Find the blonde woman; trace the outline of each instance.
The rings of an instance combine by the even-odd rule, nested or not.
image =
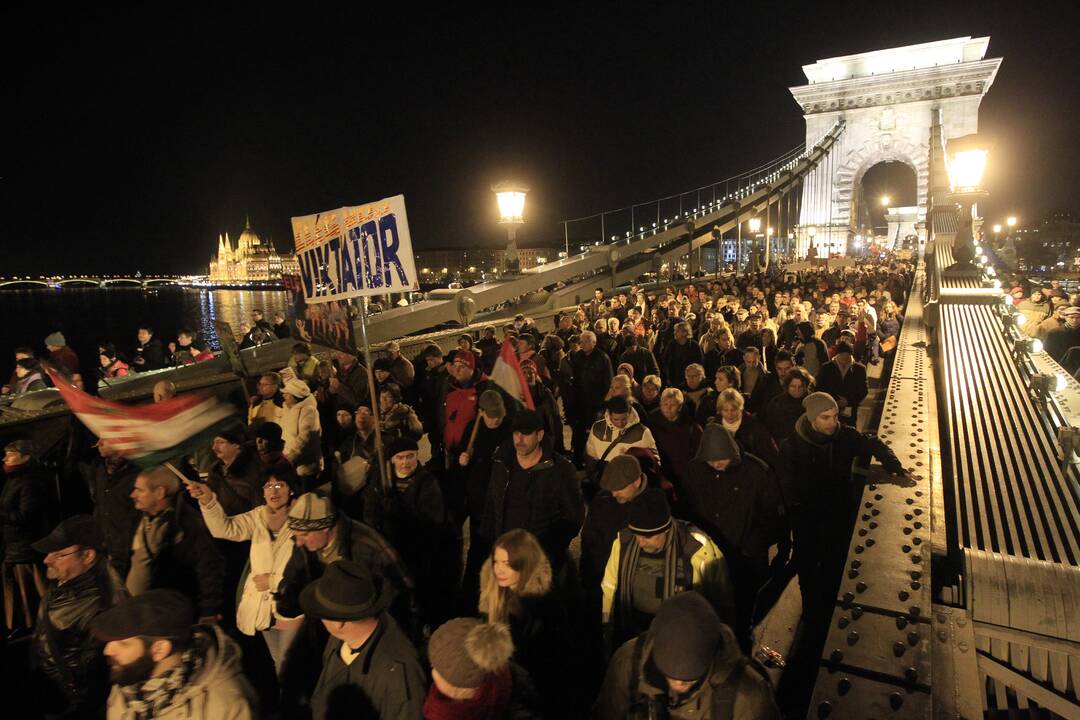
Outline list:
[[[504,623],[509,625],[515,649],[514,660],[528,672],[535,682],[539,697],[543,698],[550,716],[566,700],[565,679],[568,666],[576,655],[570,644],[569,619],[564,599],[554,591],[551,565],[535,536],[523,529],[514,529],[505,533],[495,541],[491,555],[481,569],[479,610],[482,617],[489,623]]]

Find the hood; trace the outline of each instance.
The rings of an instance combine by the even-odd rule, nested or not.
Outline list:
[[[198,675],[183,694],[186,696],[190,693],[204,693],[210,688],[229,681],[241,674],[241,652],[239,647],[218,625],[200,625],[195,627],[196,645],[204,657],[204,665]]]
[[[835,434],[831,436],[825,435],[814,430],[809,419],[804,413],[796,422],[795,427],[795,431],[798,436],[810,444],[820,447],[825,447],[835,438]]]
[[[693,460],[708,463],[707,458],[719,454],[731,457],[733,466],[741,461],[741,452],[734,436],[719,423],[711,422],[704,428],[698,451]]]

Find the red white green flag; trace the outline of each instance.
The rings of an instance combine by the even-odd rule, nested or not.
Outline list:
[[[499,355],[494,364],[490,379],[511,397],[518,401],[523,406],[535,411],[535,406],[516,353],[508,337],[503,343]]]
[[[111,448],[141,467],[151,467],[208,445],[216,434],[237,423],[236,411],[213,395],[192,393],[180,396],[158,403],[142,405],[129,405],[92,396],[80,390],[50,368],[46,368],[55,386],[71,410],[87,428]]]

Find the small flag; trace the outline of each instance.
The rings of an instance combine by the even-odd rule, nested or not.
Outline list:
[[[515,351],[508,337],[503,343],[499,355],[494,364],[490,379],[511,397],[515,399],[530,410],[535,410],[534,403]]]
[[[159,403],[144,405],[128,405],[95,397],[81,391],[47,366],[47,372],[70,409],[88,429],[112,449],[141,467],[151,467],[208,445],[216,434],[237,423],[234,410],[215,396],[202,394],[186,394]]]

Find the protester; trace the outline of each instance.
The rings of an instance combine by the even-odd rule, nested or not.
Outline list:
[[[36,603],[46,593],[38,554],[32,548],[32,543],[43,536],[47,528],[46,511],[48,493],[41,468],[34,456],[31,443],[27,440],[17,440],[5,445],[4,464],[5,483],[0,490],[0,524],[2,528],[2,570],[5,622],[11,640],[32,630]]]
[[[322,468],[321,447],[320,449],[321,429],[317,403],[307,383],[296,379],[286,381],[283,392],[284,410],[280,422],[285,445],[283,454],[296,469],[297,474],[302,477],[316,476]]]
[[[109,665],[113,687],[108,699],[108,717],[210,720],[221,718],[248,720],[256,717],[254,694],[242,673],[239,648],[217,624],[193,624],[195,611],[191,601],[178,591],[161,589],[147,591],[99,614],[91,623],[91,632],[104,645],[104,655]]]

